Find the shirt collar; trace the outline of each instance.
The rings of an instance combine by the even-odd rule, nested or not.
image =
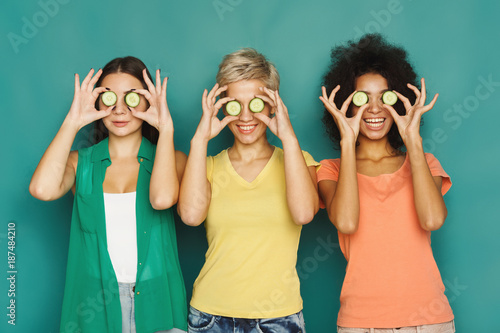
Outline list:
[[[137,157],[140,164],[144,166],[151,173],[154,160],[155,151],[154,146],[150,141],[143,137],[141,143]],[[110,161],[110,158],[108,144],[108,137],[103,140],[95,145],[92,154],[91,161],[94,162],[107,160]]]

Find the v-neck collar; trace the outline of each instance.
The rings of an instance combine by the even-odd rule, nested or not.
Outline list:
[[[265,176],[268,172],[267,170],[269,169],[276,158],[278,148],[273,145],[274,149],[271,156],[264,167],[253,180],[249,182],[242,177],[235,169],[229,157],[228,149],[224,150],[224,158],[228,166],[229,172],[232,173],[235,178],[243,185],[247,187],[253,187],[257,185]]]

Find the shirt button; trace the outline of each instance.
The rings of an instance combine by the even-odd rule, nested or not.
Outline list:
[[[141,293],[139,291],[135,294],[139,295]]]
[[[144,235],[145,234],[148,232],[144,231]]]
[[[139,263],[139,265],[142,265],[142,263]]]
[[[140,158],[140,162],[143,162],[143,158]]]

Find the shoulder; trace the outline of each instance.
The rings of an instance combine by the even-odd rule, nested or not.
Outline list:
[[[322,180],[332,180],[337,181],[338,179],[339,172],[340,168],[340,159],[325,159],[320,161],[320,167],[317,173],[317,180],[318,182]]]

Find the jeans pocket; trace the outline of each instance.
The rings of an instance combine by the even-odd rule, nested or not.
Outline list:
[[[300,312],[295,314],[283,317],[264,319],[259,320],[258,327],[262,333],[305,333],[305,327],[302,312]]]
[[[189,331],[202,332],[209,329],[213,327],[215,322],[216,317],[212,315],[198,310],[192,307],[190,307],[188,318],[188,327]]]

